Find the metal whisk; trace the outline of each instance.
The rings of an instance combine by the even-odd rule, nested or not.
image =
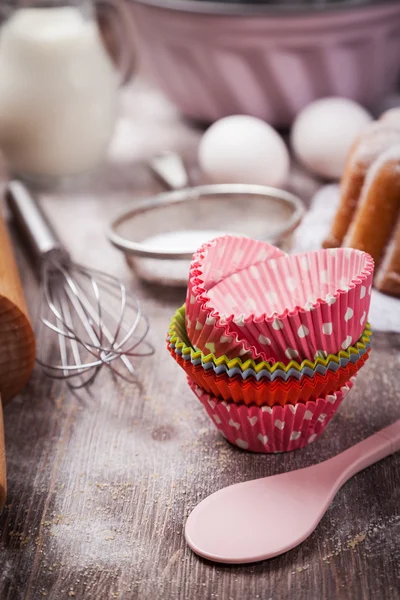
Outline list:
[[[112,372],[130,382],[137,382],[136,371],[131,361],[131,357],[152,355],[154,351],[150,344],[145,341],[149,328],[148,319],[143,315],[138,298],[129,294],[124,284],[111,275],[75,264],[33,196],[20,181],[11,181],[6,190],[7,203],[20,233],[38,267],[41,284],[41,298],[37,332],[38,362],[47,376],[59,379],[66,379],[71,388],[80,388],[93,382],[103,366],[108,367]],[[55,339],[45,336],[45,330],[55,335]]]

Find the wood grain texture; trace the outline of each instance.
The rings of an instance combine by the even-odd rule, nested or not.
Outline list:
[[[21,284],[10,241],[3,218],[0,211],[0,337],[1,341],[0,348],[0,395],[4,403],[8,400],[25,386],[33,369],[35,357],[35,341]]]
[[[6,469],[6,461],[5,446],[4,435],[3,412],[3,408],[0,400],[0,515],[3,509],[6,499],[7,488]]]
[[[195,147],[199,132],[179,120],[174,110],[147,84],[139,81],[122,97],[123,113],[108,165],[82,191],[43,197],[45,208],[77,260],[120,275],[138,293],[151,320],[151,338],[156,347],[156,356],[138,362],[143,390],[114,381],[105,373],[89,393],[74,395],[62,385],[47,381],[37,370],[25,391],[5,408],[5,418],[9,479],[8,503],[0,521],[0,599],[5,600],[135,599],[146,600],[399,600],[400,460],[397,454],[357,475],[340,491],[314,535],[290,553],[262,563],[245,566],[220,566],[200,559],[187,548],[183,534],[184,521],[192,508],[207,495],[228,484],[307,466],[330,457],[399,418],[398,379],[400,335],[375,334],[371,356],[356,385],[323,436],[315,444],[297,452],[279,455],[253,455],[232,447],[219,436],[196,397],[189,391],[183,371],[173,362],[164,345],[170,316],[184,301],[185,292],[145,285],[134,279],[122,256],[105,241],[104,228],[110,217],[134,198],[159,190],[143,162],[154,152],[167,147],[180,150],[190,165],[194,164]],[[37,300],[37,283],[22,253],[17,253],[29,305],[34,310]],[[307,196],[315,184],[297,171],[291,179]],[[285,519],[285,514],[271,514],[271,519]]]
[[[6,496],[6,480],[5,447],[3,428],[2,402],[4,403],[21,391],[26,384],[34,367],[35,355],[35,341],[21,284],[9,237],[3,217],[0,210],[0,351],[0,514],[3,508]]]

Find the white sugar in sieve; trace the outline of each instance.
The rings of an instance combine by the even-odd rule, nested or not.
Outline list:
[[[124,252],[129,263],[140,278],[152,283],[176,286],[186,286],[191,257],[195,250],[206,241],[226,233],[246,236],[267,241],[288,250],[292,233],[300,222],[305,210],[301,200],[289,192],[265,186],[242,184],[218,184],[183,188],[159,194],[137,203],[117,216],[110,225],[108,237],[113,245]],[[157,174],[173,188],[188,182],[183,173],[179,173],[179,163],[176,155],[165,155],[164,159],[156,165]]]

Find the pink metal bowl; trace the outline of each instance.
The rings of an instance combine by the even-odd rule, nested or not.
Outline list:
[[[205,2],[197,0],[128,0],[134,19],[142,57],[149,65],[158,84],[186,116],[206,123],[231,114],[249,114],[263,119],[276,126],[288,126],[300,110],[314,99],[334,95],[351,98],[371,109],[378,106],[386,96],[394,92],[400,73],[400,1],[322,3],[325,9],[298,4],[293,8],[284,3],[280,6],[239,4],[224,2]]]

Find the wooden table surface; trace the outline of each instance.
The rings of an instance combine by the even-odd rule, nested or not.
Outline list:
[[[49,381],[37,369],[27,389],[5,409],[9,498],[0,522],[0,599],[5,600],[118,599],[323,600],[395,600],[400,598],[400,523],[399,456],[391,456],[353,478],[338,494],[315,533],[298,548],[272,560],[246,566],[223,566],[198,559],[185,544],[183,528],[187,515],[202,498],[228,484],[303,467],[328,458],[399,418],[400,335],[375,333],[371,357],[352,392],[320,440],[303,450],[281,455],[254,455],[231,447],[218,434],[185,382],[185,376],[165,350],[165,336],[171,314],[184,302],[184,291],[146,286],[136,280],[119,253],[105,240],[104,229],[111,215],[131,201],[161,189],[149,173],[145,162],[157,151],[167,148],[180,151],[190,165],[194,165],[199,131],[179,119],[174,109],[147,83],[139,80],[122,97],[122,114],[109,161],[93,181],[75,192],[55,194],[43,199],[45,208],[77,260],[109,271],[123,278],[140,296],[151,321],[151,337],[157,355],[140,361],[143,392],[103,374],[90,391],[75,396],[62,384]],[[16,248],[24,285],[32,315],[37,304],[37,284],[22,251]],[[307,200],[317,184],[296,171],[291,180]],[[284,519],[286,515],[271,513],[271,519]]]

